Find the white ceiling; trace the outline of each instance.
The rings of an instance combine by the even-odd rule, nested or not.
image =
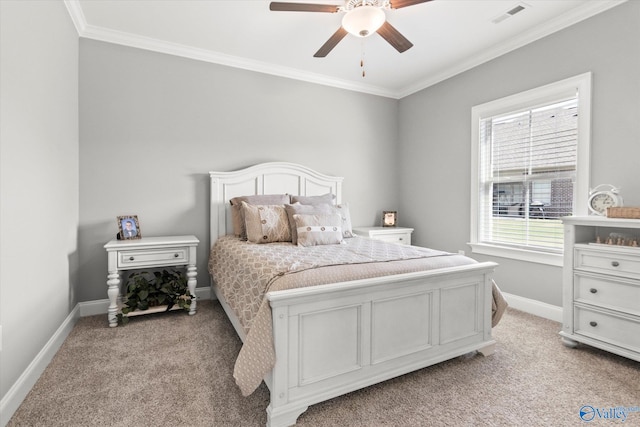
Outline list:
[[[312,56],[340,26],[342,13],[274,12],[269,10],[269,0],[64,0],[81,37],[121,44],[221,64],[394,98],[401,98],[554,32],[620,4],[627,0],[438,0],[386,12],[388,21],[415,45],[407,51],[400,54],[377,34],[361,39],[348,34],[324,59]],[[492,21],[519,5],[526,7],[523,11],[496,24]],[[339,0],[292,0],[301,3],[344,4]],[[359,61],[363,54],[366,74],[363,79]]]

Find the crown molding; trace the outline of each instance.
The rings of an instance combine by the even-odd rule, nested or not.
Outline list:
[[[452,66],[437,74],[397,91],[382,87],[357,83],[320,74],[215,52],[114,30],[108,29],[87,24],[79,0],[65,0],[64,2],[80,37],[132,47],[241,69],[353,91],[395,99],[401,99],[489,61],[528,44],[628,1],[629,0],[607,0],[586,2],[585,6],[549,21],[508,41]]]
[[[83,12],[78,0],[65,0],[64,3],[69,13],[73,23],[79,36],[81,36],[84,31],[86,27],[86,19]]]
[[[211,63],[288,78],[328,86],[385,97],[397,99],[397,94],[391,90],[373,85],[359,84],[349,81],[297,69],[225,54],[133,34],[95,26],[87,23],[78,0],[65,0],[65,3],[80,37],[100,41],[112,43]]]
[[[413,85],[407,86],[396,94],[399,99],[405,97],[457,75],[526,45],[547,36],[559,31],[628,1],[629,0],[607,0],[605,1],[592,1],[586,2],[585,6],[551,20],[506,42],[484,51],[447,69],[440,73],[429,77]]]

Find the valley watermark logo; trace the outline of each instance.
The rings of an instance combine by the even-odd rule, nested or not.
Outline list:
[[[589,422],[600,419],[624,422],[631,413],[640,413],[640,406],[626,407],[620,406],[605,408],[600,408],[589,405],[585,405],[580,408],[579,413],[580,418],[585,422]]]

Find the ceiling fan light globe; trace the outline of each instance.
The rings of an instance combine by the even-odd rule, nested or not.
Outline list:
[[[380,7],[366,5],[358,7],[347,12],[342,19],[342,27],[349,33],[358,37],[366,37],[376,32],[384,23],[386,19],[385,13]]]

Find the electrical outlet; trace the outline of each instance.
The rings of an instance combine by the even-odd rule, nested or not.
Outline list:
[[[465,255],[465,251],[463,250],[458,250],[458,254]]]

